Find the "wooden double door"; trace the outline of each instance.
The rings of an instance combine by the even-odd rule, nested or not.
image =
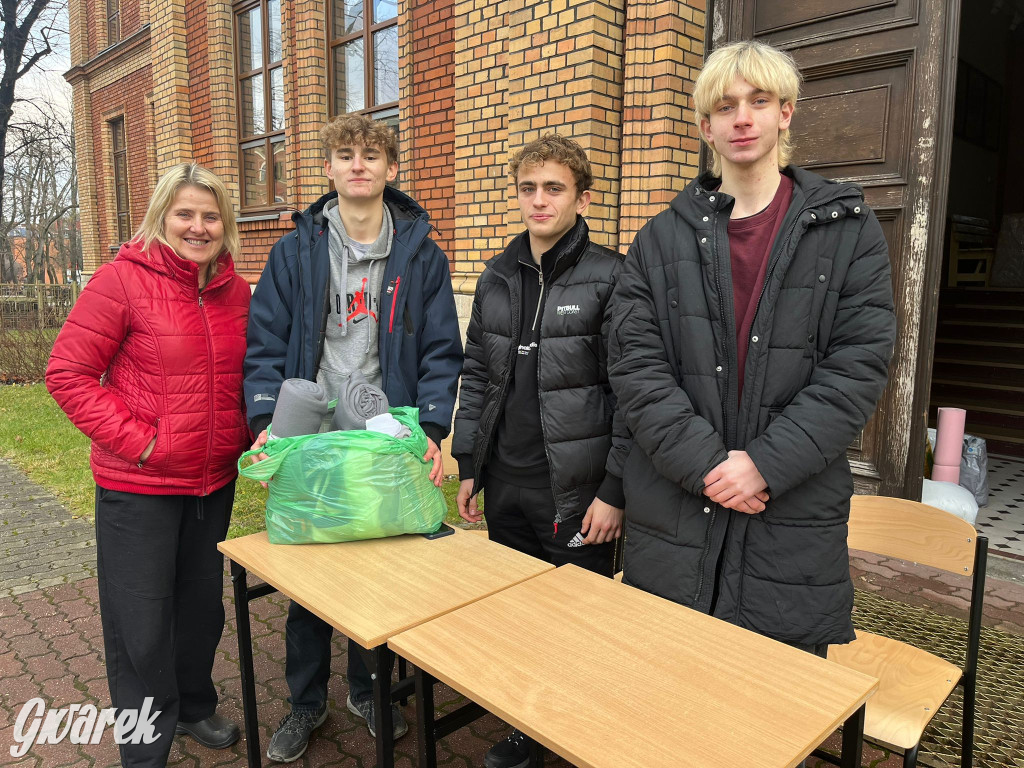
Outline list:
[[[890,247],[898,325],[898,336],[888,384],[876,414],[849,453],[858,491],[920,499],[930,378],[932,363],[952,130],[956,56],[959,21],[959,0],[715,0],[708,23],[712,48],[738,39],[761,39],[791,52],[805,77],[791,131],[795,147],[794,162],[827,177],[858,182],[879,219]]]

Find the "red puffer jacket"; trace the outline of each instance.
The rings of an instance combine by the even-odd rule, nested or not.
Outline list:
[[[251,292],[246,282],[235,273],[230,255],[220,256],[217,273],[200,295],[198,288],[198,266],[177,256],[172,249],[155,241],[145,253],[137,242],[123,245],[115,260],[97,270],[73,308],[54,345],[46,373],[46,387],[75,426],[92,439],[91,466],[97,484],[105,489],[146,494],[206,495],[230,482],[236,475],[236,461],[250,440],[244,412],[242,388],[247,318]],[[155,448],[143,464],[139,458],[155,435]]]

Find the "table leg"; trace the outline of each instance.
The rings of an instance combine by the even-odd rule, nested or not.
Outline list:
[[[376,751],[378,768],[394,768],[394,750],[391,678],[395,662],[395,655],[385,643],[369,651],[372,662],[370,668],[373,685],[374,706],[376,714]]]
[[[841,764],[842,768],[861,768],[866,704],[862,706],[845,721],[842,734],[842,741]]]
[[[420,768],[436,768],[437,764],[435,723],[434,690],[436,679],[417,667],[415,671],[415,696],[417,711],[417,718],[418,764]]]
[[[243,719],[247,748],[248,765],[252,768],[259,768],[262,764],[255,690],[249,603],[246,574],[246,569],[232,560],[231,565],[231,577],[233,585],[236,620],[236,631],[239,649],[239,662],[242,691]]]

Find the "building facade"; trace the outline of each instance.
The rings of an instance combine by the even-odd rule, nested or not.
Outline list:
[[[73,88],[83,202],[86,275],[108,259],[139,224],[155,179],[173,163],[194,159],[220,174],[235,197],[240,215],[244,251],[235,258],[244,274],[256,279],[272,242],[290,229],[290,212],[307,206],[327,190],[318,131],[326,119],[342,112],[364,111],[395,126],[400,138],[400,186],[429,210],[439,244],[449,255],[458,293],[470,295],[483,265],[520,227],[506,168],[510,150],[550,129],[574,136],[589,151],[595,167],[595,193],[588,217],[596,240],[618,248],[697,171],[699,141],[688,112],[687,93],[703,59],[706,20],[703,0],[660,2],[525,0],[334,0],[328,3],[270,0],[229,3],[210,0],[74,0],[71,5],[72,65],[67,77]]]
[[[290,215],[328,191],[318,133],[325,119],[343,112],[366,112],[396,127],[400,144],[400,187],[425,206],[449,259],[461,316],[468,317],[472,294],[485,262],[522,228],[506,166],[510,151],[548,130],[571,135],[589,151],[596,181],[588,219],[595,241],[624,252],[638,230],[696,175],[702,158],[689,95],[708,48],[734,39],[761,38],[791,50],[806,79],[794,126],[796,161],[830,177],[858,181],[881,222],[891,249],[900,332],[889,383],[878,412],[850,453],[860,490],[915,497],[920,489],[938,316],[951,286],[947,202],[957,94],[957,59],[983,53],[959,42],[960,25],[1006,12],[995,0],[961,8],[961,0],[850,0],[837,5],[808,0],[653,0],[178,0],[71,0],[72,70],[81,201],[84,271],[88,276],[139,225],[156,177],[173,163],[195,159],[223,177],[236,201],[243,243],[235,264],[254,283],[276,238],[291,231]],[[1008,67],[1019,67],[1019,30],[1000,21]],[[1006,139],[1009,121],[972,125],[966,127]],[[1003,437],[1024,449],[1024,413],[1019,413],[1020,429]],[[959,356],[955,332],[948,355]]]

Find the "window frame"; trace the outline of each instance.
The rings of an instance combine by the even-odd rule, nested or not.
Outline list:
[[[118,245],[128,242],[132,236],[131,227],[130,195],[128,165],[127,138],[125,116],[121,115],[107,121],[110,131],[110,144],[114,193],[114,215],[115,233]],[[122,158],[123,185],[118,177],[118,155]],[[118,146],[118,138],[120,138],[120,150]]]
[[[235,72],[237,147],[237,158],[239,173],[239,211],[248,215],[258,215],[262,213],[278,212],[289,209],[289,189],[285,175],[283,200],[275,201],[273,162],[275,145],[286,142],[286,117],[282,119],[282,127],[272,131],[273,105],[271,72],[280,68],[283,80],[285,59],[284,52],[284,21],[280,19],[281,35],[281,58],[270,61],[270,46],[269,0],[240,0],[232,6],[233,32],[233,60]],[[260,67],[243,70],[241,58],[242,50],[239,44],[239,17],[255,9],[259,8],[261,24],[261,48],[263,55]],[[243,95],[242,81],[261,75],[263,86],[264,134],[243,134]],[[244,160],[246,150],[258,147],[262,143],[264,153],[264,161],[267,170],[264,185],[265,204],[246,205],[246,182]],[[282,111],[285,104],[282,92]],[[279,5],[279,12],[283,7],[283,0]]]
[[[384,21],[373,24],[367,24],[373,17],[373,0],[361,0],[363,7],[363,29],[332,39],[337,0],[327,0],[326,48],[326,56],[328,75],[328,108],[329,118],[344,114],[365,114],[374,119],[376,114],[393,110],[397,112],[399,105],[398,100],[380,104],[372,104],[375,99],[374,80],[375,72],[374,61],[374,33],[398,25],[398,13],[396,0],[396,15]],[[363,39],[363,82],[364,104],[370,104],[362,109],[349,112],[336,112],[335,64],[334,59],[335,50],[356,39]]]
[[[107,40],[106,42],[108,47],[121,41],[121,4],[120,0],[106,0],[106,24]],[[111,33],[112,25],[114,25],[115,29],[113,34]],[[110,10],[113,6],[114,10]]]

